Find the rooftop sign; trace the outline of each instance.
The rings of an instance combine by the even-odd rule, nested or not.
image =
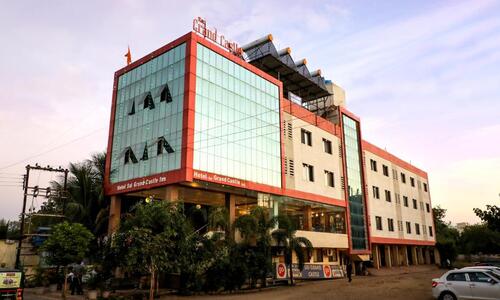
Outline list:
[[[193,19],[193,30],[207,39],[224,48],[235,55],[240,56],[242,51],[236,42],[233,42],[226,39],[224,35],[218,34],[216,27],[212,31],[207,27],[206,20],[200,17],[196,17],[198,18]]]

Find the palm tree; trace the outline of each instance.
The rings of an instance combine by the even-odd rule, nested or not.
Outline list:
[[[295,226],[287,216],[279,216],[279,228],[272,232],[272,236],[276,242],[277,246],[282,249],[284,253],[285,263],[288,265],[290,274],[290,284],[294,285],[293,279],[292,262],[292,257],[294,251],[296,255],[299,269],[302,271],[304,267],[305,262],[308,261],[313,249],[312,243],[305,237],[295,237],[296,231]]]
[[[58,200],[58,206],[63,206],[66,215],[71,221],[81,223],[98,236],[106,232],[105,230],[109,213],[109,198],[104,195],[104,178],[106,154],[104,152],[93,154],[90,159],[76,163],[70,163],[69,168],[70,173],[67,184],[67,198],[63,204],[61,199]],[[52,184],[52,188],[59,191],[63,189],[63,183],[55,181]]]
[[[243,244],[250,248],[254,253],[254,259],[250,262],[254,264],[254,275],[261,280],[261,285],[265,287],[266,285],[266,277],[272,267],[271,244],[272,240],[271,236],[271,232],[276,226],[278,219],[275,217],[270,217],[267,209],[257,206],[251,210],[250,214],[239,217],[235,222],[234,226],[240,233],[243,239]]]

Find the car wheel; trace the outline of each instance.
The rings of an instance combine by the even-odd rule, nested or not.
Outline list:
[[[440,295],[439,300],[455,300],[457,299],[455,295],[453,293],[449,292],[444,292]]]

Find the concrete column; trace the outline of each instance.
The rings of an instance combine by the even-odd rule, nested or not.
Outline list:
[[[397,245],[393,246],[394,252],[395,256],[394,254],[395,260],[395,266],[401,266],[401,264],[399,252],[399,247],[400,246]]]
[[[430,254],[430,250],[427,248],[425,248],[425,262],[426,264],[430,264],[431,262]]]
[[[310,206],[306,206],[304,211],[305,215],[304,214],[305,226],[305,230],[310,231],[312,231],[312,209]]]
[[[411,246],[410,245],[412,254],[414,265],[418,265],[419,264],[418,259],[417,251],[416,246]]]
[[[386,266],[390,268],[391,266],[392,268],[392,262],[391,255],[390,246],[384,246],[385,255],[386,265]]]
[[[424,254],[424,250],[423,247],[419,247],[419,252],[418,250],[420,261],[419,260],[420,264],[425,264]]]
[[[179,200],[179,191],[178,186],[172,185],[168,186],[166,186],[165,189],[164,200],[174,202]]]
[[[435,264],[439,265],[441,264],[441,260],[439,251],[435,248],[433,249],[434,253]]]
[[[408,257],[407,248],[409,246],[402,246],[403,261],[403,265],[408,266],[409,266],[409,261]]]
[[[228,212],[229,218],[229,225],[232,225],[235,220],[235,197],[229,193],[225,193],[225,206]]]
[[[380,258],[378,245],[372,245],[372,253],[373,257],[374,265],[376,269],[380,269]]]
[[[120,197],[115,195],[116,196],[111,196],[111,199],[109,212],[108,231],[108,235],[110,235],[117,231],[118,228],[120,224],[121,210],[121,199]]]

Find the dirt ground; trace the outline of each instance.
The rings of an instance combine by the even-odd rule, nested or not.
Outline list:
[[[236,299],[240,300],[245,299],[271,299],[275,300],[286,299],[305,299],[309,300],[324,299],[347,300],[356,300],[360,299],[365,300],[377,299],[404,300],[432,300],[431,285],[431,279],[441,276],[445,271],[435,267],[423,266],[422,267],[402,268],[387,270],[374,270],[372,276],[362,276],[354,277],[352,282],[348,283],[346,279],[319,281],[300,282],[295,286],[291,287],[285,286],[266,289],[256,292],[250,292],[238,294],[226,295],[200,296],[183,297],[167,296],[161,298],[162,300],[173,299],[216,299],[229,300]]]
[[[216,300],[220,299],[225,300],[266,299],[279,300],[292,299],[311,300],[324,299],[347,300],[376,300],[380,299],[399,300],[432,300],[431,287],[431,279],[439,277],[446,271],[433,266],[417,266],[375,270],[370,268],[371,276],[361,276],[353,277],[353,281],[349,283],[344,279],[317,281],[298,282],[296,286],[280,286],[234,294],[191,296],[162,296],[160,300]],[[37,295],[27,291],[25,295],[25,300],[45,300],[60,299],[59,294],[47,295]],[[84,296],[70,296],[67,300],[83,300]]]

